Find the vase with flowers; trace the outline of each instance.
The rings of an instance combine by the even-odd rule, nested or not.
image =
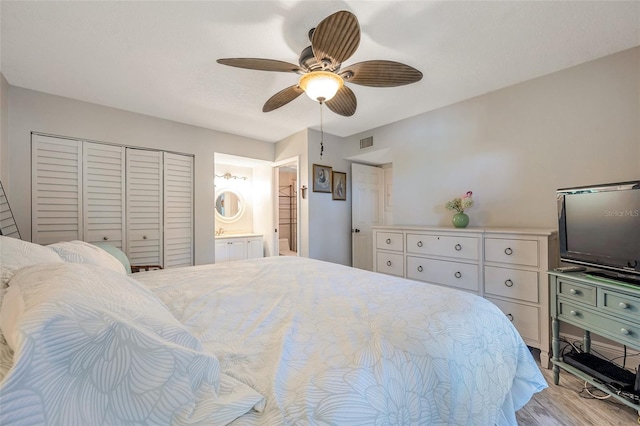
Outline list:
[[[453,215],[452,221],[453,225],[457,228],[464,228],[468,225],[469,221],[468,215],[464,213],[465,210],[473,206],[474,202],[472,198],[472,191],[468,191],[466,194],[461,197],[457,197],[452,200],[447,202],[445,206],[448,210],[456,211],[457,213]]]

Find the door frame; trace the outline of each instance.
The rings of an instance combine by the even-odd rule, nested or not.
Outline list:
[[[297,256],[300,256],[301,238],[300,225],[301,227],[301,210],[300,206],[301,202],[301,190],[299,186],[300,182],[300,156],[298,155],[272,163],[273,167],[273,191],[274,197],[273,201],[274,233],[273,242],[274,252],[274,256],[279,256],[279,201],[279,168],[288,165],[295,164],[296,170],[296,180],[298,187],[296,191],[296,250]]]

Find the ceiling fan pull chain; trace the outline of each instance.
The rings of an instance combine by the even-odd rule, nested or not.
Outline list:
[[[322,112],[323,102],[319,102],[320,108],[320,120],[321,132],[320,151],[320,159],[322,160],[324,148],[323,143],[323,116]]]

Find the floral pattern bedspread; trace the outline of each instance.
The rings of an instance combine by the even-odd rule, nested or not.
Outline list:
[[[275,424],[352,425],[449,424],[516,425],[515,412],[547,385],[528,349],[513,326],[499,309],[487,300],[465,292],[313,260],[293,257],[273,257],[262,259],[141,273],[134,276],[161,298],[173,313],[219,360],[224,373],[252,387],[267,398],[264,412],[248,412],[233,423],[240,425]]]

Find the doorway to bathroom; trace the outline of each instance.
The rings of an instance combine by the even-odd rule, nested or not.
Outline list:
[[[298,229],[299,221],[299,196],[298,173],[298,160],[294,159],[285,162],[276,166],[276,183],[277,187],[275,204],[276,206],[278,243],[279,255],[284,256],[298,256],[299,233]]]

